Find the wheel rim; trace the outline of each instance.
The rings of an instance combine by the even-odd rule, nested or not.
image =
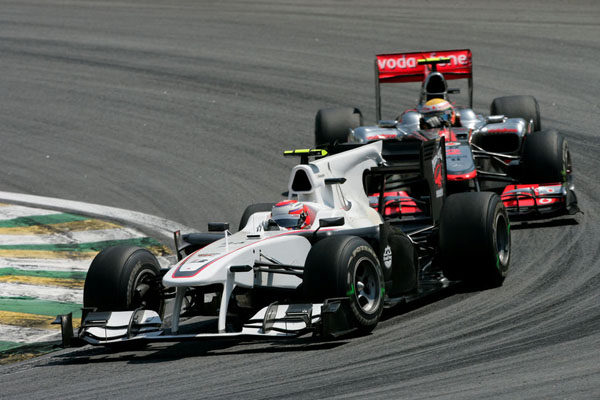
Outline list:
[[[496,244],[499,263],[503,266],[506,265],[510,256],[510,244],[508,222],[503,214],[498,214],[496,222]],[[500,264],[498,267],[500,268]]]
[[[354,276],[355,297],[358,305],[363,312],[368,313],[372,313],[377,311],[381,298],[379,276],[376,267],[370,259],[363,257],[358,261]]]
[[[132,289],[131,298],[131,308],[136,309],[141,307],[158,311],[160,304],[160,300],[158,294],[156,279],[156,274],[151,269],[144,269],[137,275]]]

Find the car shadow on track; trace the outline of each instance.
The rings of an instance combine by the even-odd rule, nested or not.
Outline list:
[[[153,343],[141,348],[119,349],[86,346],[78,350],[54,355],[47,365],[70,365],[117,362],[124,362],[136,364],[153,363],[173,361],[185,358],[268,353],[277,353],[315,351],[320,351],[335,348],[347,344],[347,340],[320,340],[316,338],[297,338],[295,339],[281,339],[277,341],[251,341],[229,340],[213,340],[209,342],[205,342]]]
[[[286,353],[331,350],[352,342],[357,333],[351,333],[344,336],[329,339],[318,337],[306,337],[286,339],[253,341],[236,339],[215,339],[208,341],[197,341],[150,343],[145,346],[112,348],[86,346],[72,351],[60,352],[52,356],[47,365],[71,365],[101,363],[118,363],[147,364],[174,361],[185,358],[274,353]],[[380,320],[381,323],[400,317],[420,309],[425,310],[427,306],[442,302],[446,299],[460,301],[463,296],[482,291],[486,288],[474,288],[459,284],[455,284],[450,287],[407,303],[399,304],[391,308],[385,309]],[[376,334],[377,329],[371,334]]]
[[[235,339],[214,339],[207,341],[157,342],[135,347],[130,346],[117,348],[86,346],[72,351],[60,352],[52,356],[47,365],[71,365],[101,363],[127,363],[138,364],[166,362],[187,358],[270,353],[286,353],[329,350],[343,346],[351,342],[358,334],[351,333],[337,338],[308,337],[272,340],[260,340],[254,341]],[[390,308],[386,308],[381,316],[380,323],[396,319],[402,323],[403,316],[427,311],[428,306],[442,303],[440,307],[459,301],[470,295],[493,288],[473,287],[459,283],[454,283],[449,287],[406,303],[402,303]],[[371,334],[376,334],[376,330]]]
[[[465,284],[461,282],[453,282],[450,286],[436,292],[431,293],[412,301],[404,303],[385,309],[380,319],[380,323],[384,323],[387,321],[397,319],[401,321],[403,317],[410,314],[409,318],[413,318],[418,315],[431,312],[430,307],[436,307],[443,308],[463,300],[467,297],[469,297],[478,293],[496,289],[498,287],[488,286],[473,286]]]
[[[389,308],[385,308],[380,320],[382,322],[414,312],[420,309],[424,309],[428,306],[438,303],[443,300],[451,298],[458,293],[464,293],[473,292],[478,290],[466,288],[459,283],[457,283],[450,287],[431,293],[412,301],[401,303]]]
[[[558,219],[553,220],[533,221],[517,221],[511,222],[510,230],[516,230],[531,229],[549,227],[557,227],[578,225],[579,221],[573,217]]]

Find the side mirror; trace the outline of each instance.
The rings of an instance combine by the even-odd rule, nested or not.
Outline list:
[[[395,128],[398,123],[398,121],[396,120],[381,120],[378,122],[378,126],[382,128]]]
[[[326,178],[324,181],[325,184],[328,185],[338,184],[342,184],[346,182],[346,178],[340,177],[342,178]]]
[[[490,124],[491,123],[503,123],[505,119],[505,116],[503,115],[491,115],[486,118],[486,123]]]
[[[229,223],[224,222],[218,223],[220,222],[209,222],[208,225],[208,231],[211,232],[223,232],[229,230]]]
[[[337,217],[325,218],[319,219],[319,228],[330,227],[337,226],[341,226],[345,224],[345,220],[343,216],[341,217]]]

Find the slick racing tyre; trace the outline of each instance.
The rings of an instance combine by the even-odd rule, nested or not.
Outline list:
[[[321,302],[328,298],[345,297],[349,298],[349,323],[361,333],[367,333],[374,329],[378,322],[384,306],[384,281],[381,267],[376,254],[368,243],[359,237],[351,236],[333,236],[321,240],[312,247],[307,257],[303,278],[303,288],[305,297],[314,302]]]
[[[266,211],[270,212],[275,204],[276,203],[259,203],[253,204],[248,206],[243,213],[239,224],[238,231],[242,230],[247,224],[249,219],[254,213],[261,212],[266,212]]]
[[[526,135],[525,137],[521,159],[521,179],[523,183],[554,183],[566,181],[571,172],[571,160],[566,139],[561,134],[554,130],[549,131],[536,132]]]
[[[539,105],[536,99],[532,96],[516,95],[518,96],[510,96],[495,98],[491,104],[490,111],[490,115],[503,115],[510,118],[523,118],[528,122],[533,119],[533,131],[541,131],[541,122]]]
[[[363,121],[362,114],[358,108],[346,107],[348,108],[334,108],[322,109],[317,112],[315,120],[315,146],[318,148],[326,148],[336,143],[343,143],[347,141],[347,137],[350,130],[362,125]]]
[[[505,278],[508,270],[511,252],[510,229],[507,213],[499,196],[490,192],[468,192],[455,194],[448,197],[443,207],[440,223],[440,246],[444,275],[451,280],[461,280],[472,286],[479,287],[493,287],[500,286]]]
[[[87,274],[84,286],[84,307],[92,307],[100,311],[121,311],[134,310],[141,307],[145,309],[154,310],[161,315],[163,302],[161,296],[160,277],[160,266],[155,256],[147,250],[139,247],[125,246],[114,246],[103,250],[93,260]]]

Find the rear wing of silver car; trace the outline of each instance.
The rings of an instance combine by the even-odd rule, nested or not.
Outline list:
[[[445,84],[445,80],[468,79],[469,91],[469,103],[471,108],[473,103],[473,87],[472,54],[469,49],[460,49],[456,50],[426,51],[404,53],[382,54],[375,55],[375,72],[376,112],[377,121],[381,121],[381,83],[423,82],[423,87],[421,95],[423,101],[423,92],[427,91],[429,84],[438,87]],[[440,97],[444,98],[448,88],[444,88],[443,93]]]

